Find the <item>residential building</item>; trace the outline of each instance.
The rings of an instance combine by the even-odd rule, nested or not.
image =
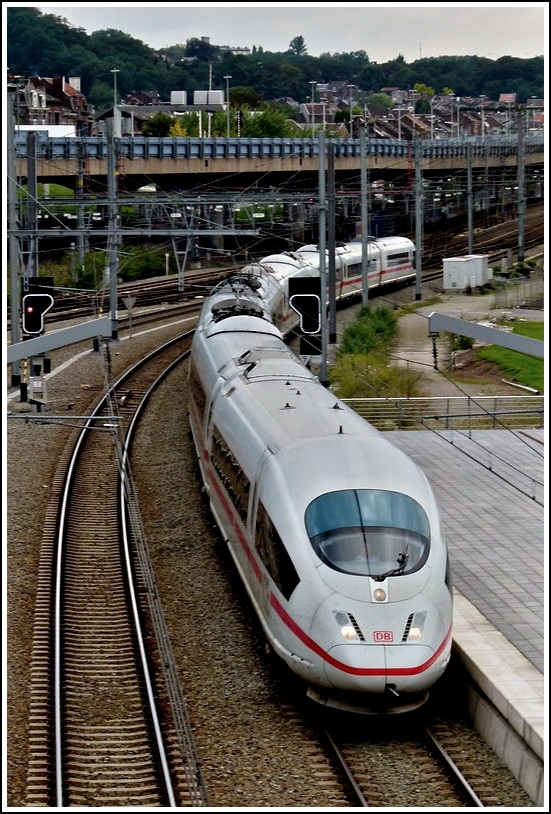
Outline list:
[[[14,77],[17,87],[14,109],[16,125],[38,125],[43,126],[52,125],[59,126],[64,125],[74,127],[75,134],[89,135],[93,133],[94,110],[80,91],[80,77],[71,77],[67,80],[63,77],[45,77],[33,76],[28,78]]]

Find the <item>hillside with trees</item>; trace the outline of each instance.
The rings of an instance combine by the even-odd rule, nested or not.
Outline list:
[[[158,51],[119,30],[106,29],[87,34],[84,30],[71,26],[64,18],[41,12],[38,8],[21,6],[7,9],[7,57],[8,73],[13,76],[80,76],[82,92],[99,113],[113,104],[113,69],[117,69],[117,86],[121,97],[139,90],[157,91],[162,99],[168,101],[173,90],[185,90],[191,99],[195,90],[225,87],[224,75],[232,76],[231,100],[233,105],[241,94],[255,99],[257,104],[288,96],[300,103],[310,97],[310,82],[349,82],[368,96],[386,87],[410,88],[421,83],[439,93],[451,87],[458,96],[485,96],[496,101],[501,93],[514,93],[521,105],[531,97],[544,98],[544,56],[525,59],[503,56],[495,60],[479,56],[445,56],[420,59],[408,64],[401,55],[383,64],[372,62],[365,51],[309,56],[307,40],[301,35],[294,36],[286,52],[269,52],[254,46],[250,54],[233,54],[225,48],[194,38]]]

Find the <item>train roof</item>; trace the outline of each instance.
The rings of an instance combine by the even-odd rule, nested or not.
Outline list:
[[[405,247],[414,249],[415,247],[413,243],[409,238],[402,236],[388,236],[386,237],[378,238],[375,240],[368,240],[368,246],[375,246],[381,249],[394,249],[398,247]],[[361,245],[361,238],[356,238],[349,243],[355,246]]]
[[[380,488],[407,492],[424,504],[426,496],[426,478],[415,463],[354,411],[340,401],[289,351],[253,347],[239,358],[240,366],[232,366],[231,382],[227,381],[225,396],[215,407],[215,421],[251,479],[257,462],[269,451],[272,477],[278,479],[285,470],[284,479],[292,492],[299,490],[308,503],[315,495],[337,488]],[[315,475],[307,486],[308,471]]]
[[[293,443],[282,448],[279,453],[268,460],[263,477],[262,497],[265,501],[277,482],[279,492],[284,481],[288,494],[292,496],[300,512],[300,503],[303,511],[315,497],[328,492],[350,489],[372,489],[401,492],[410,496],[423,506],[430,517],[433,513],[435,502],[426,477],[414,461],[379,433],[371,433],[367,429],[360,433],[341,431],[339,426],[332,434],[323,437],[323,444],[318,437],[307,437],[295,439]]]
[[[238,277],[225,281],[217,287],[203,305],[198,322],[198,330],[209,330],[208,336],[217,331],[215,326],[220,326],[218,330],[240,330],[239,323],[230,322],[237,318],[245,317],[265,323],[265,325],[258,325],[255,329],[263,332],[275,334],[281,336],[280,332],[273,322],[271,313],[267,304],[260,299],[256,293],[263,283],[257,278]],[[242,330],[248,330],[248,323],[244,322]]]

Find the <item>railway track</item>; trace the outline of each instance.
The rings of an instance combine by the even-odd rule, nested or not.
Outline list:
[[[450,755],[429,728],[418,726],[404,732],[404,724],[400,726],[395,736],[388,737],[388,729],[396,729],[395,724],[386,722],[382,733],[380,723],[367,727],[371,732],[366,737],[365,730],[356,738],[348,733],[326,730],[325,735],[335,763],[341,772],[357,806],[364,807],[398,807],[402,806],[439,807],[483,807],[483,804]]]
[[[304,700],[299,682],[277,663],[273,653],[269,658],[269,681],[273,686],[270,704],[258,718],[258,725],[246,740],[252,743],[261,735],[264,717],[269,721],[271,735],[279,744],[279,749],[292,755],[294,768],[289,779],[290,790],[307,782],[309,805],[362,808],[393,808],[397,810],[412,807],[422,810],[441,808],[477,808],[506,805],[508,791],[496,784],[496,768],[488,757],[488,749],[458,708],[449,711],[449,697],[428,704],[427,710],[402,716],[357,716],[324,710]],[[291,792],[278,799],[269,789],[284,770],[284,760],[277,757],[277,749],[270,764],[259,757],[257,772],[252,772],[238,761],[233,766],[232,775],[236,785],[246,794],[254,795],[258,777],[265,788],[260,805],[297,805],[308,805],[301,790],[294,800]],[[217,742],[223,759],[228,746],[221,730]],[[249,700],[240,714],[245,717],[256,714]],[[227,798],[217,797],[213,791],[214,805],[225,805]],[[260,755],[262,748],[259,743],[255,748]],[[239,743],[239,751],[246,748]],[[279,680],[284,683],[277,689]]]
[[[499,264],[502,258],[506,257],[507,251],[516,252],[518,248],[518,221],[509,221],[479,232],[475,236],[473,242],[473,253],[478,254],[488,255],[488,264],[490,268],[494,265]],[[450,235],[444,230],[440,235],[435,234],[425,241],[425,248],[423,256],[423,269],[429,271],[442,267],[442,257],[463,256],[467,253],[467,237],[465,233]],[[524,232],[524,248],[527,250],[535,248],[542,244],[544,224],[543,213],[539,210],[530,213],[527,217]]]
[[[31,694],[31,746],[27,796],[29,805],[86,806],[205,806],[207,797],[168,641],[133,490],[127,450],[137,418],[152,390],[189,350],[190,333],[170,341],[127,371],[117,382],[111,385],[108,346],[104,348],[105,395],[98,401],[60,464],[54,487],[42,548],[35,624]]]

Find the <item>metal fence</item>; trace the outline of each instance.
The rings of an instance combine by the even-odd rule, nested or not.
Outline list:
[[[408,430],[459,429],[457,430],[544,428],[544,395],[528,396],[518,396],[437,397],[429,398],[387,398],[342,399],[347,404],[369,422],[381,431]]]
[[[529,278],[509,279],[505,280],[494,277],[493,281],[494,289],[494,308],[504,308],[523,307],[539,301],[543,301],[544,295],[544,281],[543,274],[539,273],[532,273]]]

